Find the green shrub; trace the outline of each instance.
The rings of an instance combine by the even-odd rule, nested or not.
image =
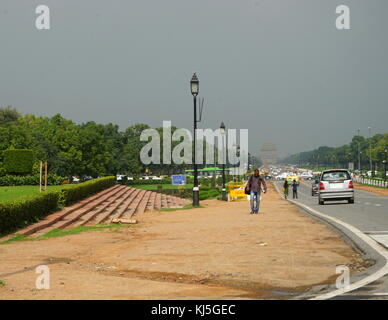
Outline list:
[[[67,186],[59,191],[49,191],[33,196],[26,197],[17,201],[0,204],[0,235],[6,234],[31,223],[35,222],[44,217],[51,212],[56,210],[64,206],[83,199],[93,194],[101,191],[114,185],[116,181],[115,177],[106,177],[92,180],[79,184]]]
[[[153,179],[145,180],[136,179],[132,180],[128,180],[124,183],[127,185],[156,185],[167,184],[171,184],[171,179],[155,180],[151,180]]]
[[[6,175],[4,176],[0,176],[0,186],[13,186],[34,185],[39,185],[39,175],[30,175],[24,176],[10,175]],[[48,175],[47,184],[50,185],[60,185],[64,180],[65,182],[66,178],[59,176],[55,174],[50,174]],[[44,183],[44,181],[42,178],[42,183]]]
[[[0,165],[0,177],[2,177],[6,175],[6,171],[1,162]]]
[[[8,233],[25,226],[30,223],[32,223],[44,217],[49,213],[57,209],[60,196],[60,192],[46,192],[41,194],[24,198],[21,200],[3,204],[0,203],[0,235]]]
[[[184,198],[192,198],[193,192],[192,188],[169,188],[164,189],[157,188],[157,189],[152,191],[169,195],[176,196]],[[199,193],[200,195],[200,200],[204,200],[208,199],[215,198],[221,194],[220,190],[216,189],[211,189],[207,186],[202,185],[201,184]]]
[[[219,190],[215,189],[206,190],[200,189],[200,190],[199,196],[200,200],[203,200],[215,198],[219,196],[221,192]]]
[[[89,181],[74,185],[70,185],[65,188],[61,190],[62,195],[61,196],[61,205],[69,205],[75,202],[85,198],[91,195],[101,191],[115,185],[116,181],[116,177],[110,176],[111,177],[106,177],[95,179]]]
[[[32,172],[33,164],[33,154],[32,150],[24,149],[12,149],[8,150],[3,150],[3,157],[4,167],[7,173],[12,174],[29,174]]]

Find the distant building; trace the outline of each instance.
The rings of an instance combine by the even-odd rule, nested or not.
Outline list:
[[[261,161],[263,164],[264,165],[276,164],[278,160],[278,155],[276,146],[273,143],[269,142],[265,142],[262,146],[260,150],[260,157]]]

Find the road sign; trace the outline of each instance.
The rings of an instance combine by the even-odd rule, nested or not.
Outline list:
[[[171,177],[172,181],[172,185],[185,185],[186,183],[186,176],[184,175],[172,175]]]
[[[349,162],[348,165],[348,169],[351,171],[355,170],[354,169],[354,163],[353,162]]]
[[[230,183],[228,184],[229,194],[229,200],[232,201],[246,200],[247,199],[247,195],[245,193],[245,184],[241,183]]]

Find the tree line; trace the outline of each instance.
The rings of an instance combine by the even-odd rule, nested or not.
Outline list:
[[[29,149],[33,151],[34,159],[34,171],[38,170],[39,161],[48,161],[50,172],[64,177],[79,176],[88,176],[95,177],[119,174],[138,175],[147,172],[154,174],[169,174],[182,171],[191,167],[190,165],[180,165],[172,164],[167,166],[159,164],[143,165],[140,159],[140,151],[147,142],[142,142],[139,138],[142,131],[151,128],[145,124],[136,124],[121,131],[117,125],[111,124],[98,124],[92,121],[80,124],[64,118],[59,114],[52,117],[39,117],[32,115],[21,115],[13,106],[0,107],[0,170],[2,162],[2,151],[9,149]],[[162,137],[163,133],[162,128],[156,128]]]
[[[358,170],[358,164],[360,159],[361,169],[364,170],[370,170],[370,157],[372,160],[373,169],[383,170],[384,166],[383,161],[387,161],[388,137],[388,133],[384,133],[382,134],[377,134],[369,138],[358,135],[354,136],[349,144],[338,147],[334,147],[322,146],[311,151],[296,153],[285,158],[282,162],[289,164],[296,164],[300,166],[321,167],[340,167],[347,168],[350,162],[354,162],[354,168]]]

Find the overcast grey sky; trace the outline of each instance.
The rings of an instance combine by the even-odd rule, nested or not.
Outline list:
[[[59,113],[77,122],[93,121],[118,124],[122,129],[139,122],[162,127],[162,120],[171,120],[176,127],[192,128],[192,97],[189,91],[189,81],[194,70],[200,75],[200,95],[206,98],[202,127],[217,128],[223,120],[228,128],[249,128],[250,150],[255,155],[264,141],[273,141],[281,155],[312,149],[321,145],[337,146],[348,143],[359,127],[365,136],[369,125],[375,133],[388,132],[388,0],[190,0],[38,0],[0,0],[0,106],[11,104],[21,112],[49,116]],[[35,9],[38,4],[48,5],[51,11],[51,30],[39,31],[35,28]],[[351,12],[351,30],[340,31],[335,28],[335,8],[341,4],[349,5]]]

